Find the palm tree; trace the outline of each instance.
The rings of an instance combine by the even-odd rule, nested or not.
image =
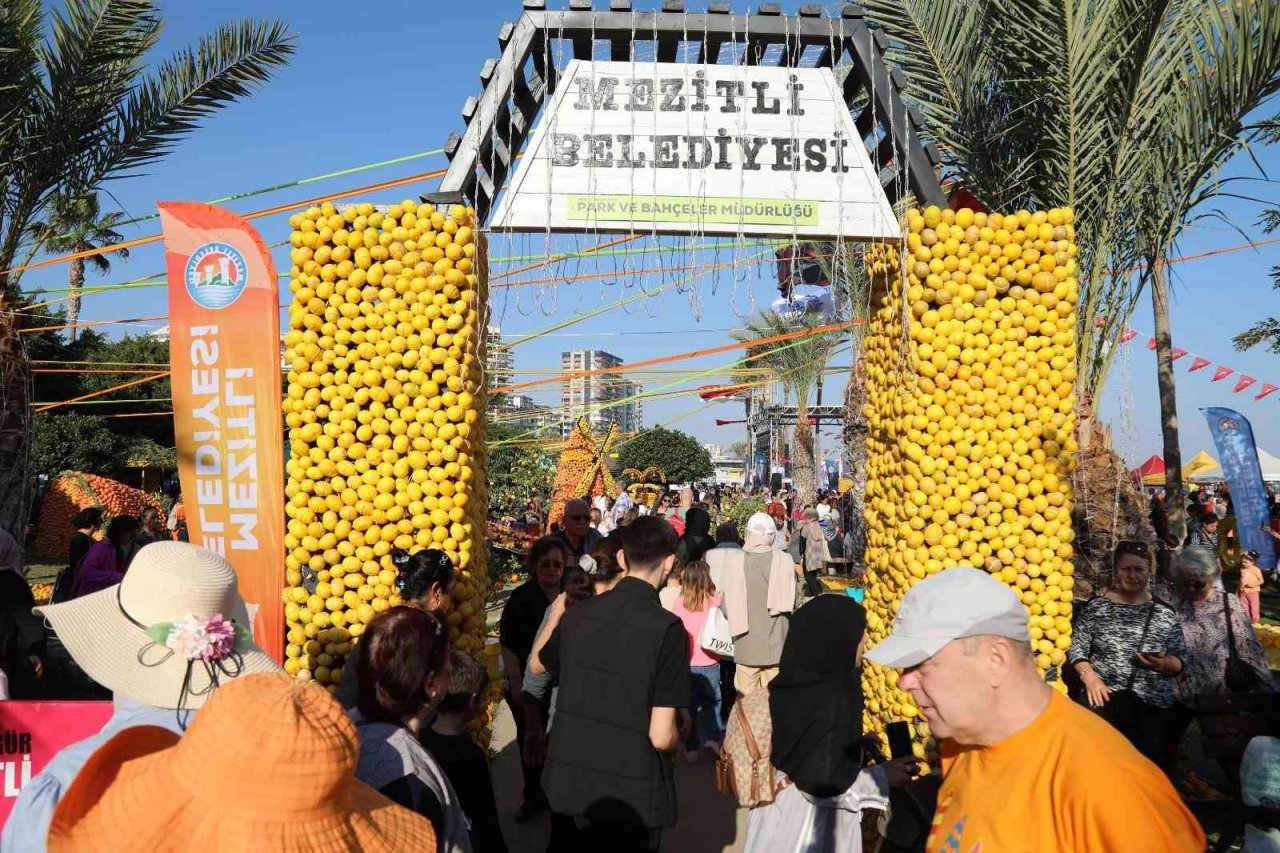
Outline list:
[[[814,431],[808,413],[810,399],[817,387],[840,336],[838,332],[817,332],[786,341],[749,348],[743,363],[747,366],[764,367],[772,378],[782,385],[785,395],[794,401],[796,408],[796,423],[793,433],[792,465],[794,482],[802,503],[812,503],[816,496]],[[736,340],[747,342],[792,333],[802,329],[817,327],[805,315],[795,320],[773,312],[765,312],[745,322],[743,327],[731,333]]]
[[[115,229],[122,219],[120,212],[101,213],[97,193],[91,192],[81,196],[56,195],[48,206],[48,220],[35,223],[29,230],[30,239],[37,241],[49,252],[77,254],[120,243],[123,238]],[[110,271],[111,262],[106,254],[95,254],[87,257],[76,257],[69,262],[68,279],[69,289],[66,321],[72,343],[77,339],[77,323],[85,279],[86,261],[93,266],[95,272],[104,275]],[[116,253],[122,258],[128,258],[128,249],[119,249]]]
[[[19,287],[22,265],[45,247],[40,239],[24,247],[23,242],[59,196],[81,198],[100,189],[107,181],[126,176],[162,158],[182,138],[226,105],[243,98],[289,60],[294,48],[285,22],[247,20],[225,25],[157,64],[148,59],[164,27],[158,0],[64,0],[46,13],[40,0],[7,0],[0,4],[0,527],[21,533],[27,517],[30,375],[14,313],[23,304]]]
[[[952,176],[995,210],[1069,205],[1074,208],[1081,292],[1078,399],[1095,400],[1105,380],[1118,339],[1148,284],[1155,300],[1161,397],[1172,524],[1180,527],[1182,503],[1170,340],[1167,325],[1167,285],[1160,262],[1170,255],[1183,228],[1231,183],[1216,177],[1221,166],[1262,132],[1245,119],[1280,87],[1280,9],[1273,3],[1223,3],[1218,0],[1032,0],[1015,4],[958,3],[953,0],[865,0],[866,11],[890,39],[890,58],[905,74],[909,98],[922,112]]]

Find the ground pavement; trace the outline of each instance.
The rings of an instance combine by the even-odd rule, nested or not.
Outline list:
[[[747,810],[737,808],[736,800],[716,789],[714,767],[710,759],[704,756],[698,764],[690,765],[678,759],[676,772],[679,819],[677,826],[664,833],[662,853],[713,853],[717,851],[742,851],[745,842]],[[512,853],[545,853],[549,833],[549,820],[545,814],[525,825],[516,824],[512,816],[520,804],[522,779],[515,739],[515,726],[507,705],[502,702],[495,718],[492,746],[498,753],[491,764],[498,809],[504,836]]]

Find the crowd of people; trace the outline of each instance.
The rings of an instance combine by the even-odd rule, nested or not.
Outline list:
[[[721,519],[718,491],[686,487],[641,506],[629,498],[567,500],[559,523],[527,550],[528,579],[506,599],[498,626],[504,697],[514,718],[524,785],[517,823],[549,813],[548,851],[657,851],[665,829],[700,816],[680,813],[674,778],[680,763],[713,762],[728,794],[751,808],[744,848],[751,853],[858,853],[867,840],[893,836],[906,850],[1204,850],[1204,832],[1178,793],[1217,791],[1178,750],[1207,697],[1276,693],[1246,602],[1248,576],[1242,571],[1236,596],[1224,587],[1215,548],[1190,539],[1173,559],[1170,583],[1154,589],[1157,550],[1139,540],[1116,545],[1110,583],[1077,611],[1065,672],[1074,702],[1050,689],[1036,668],[1026,610],[1015,593],[979,568],[949,567],[908,591],[890,637],[868,649],[866,612],[851,596],[826,592],[819,576],[846,553],[841,501],[825,496],[806,507],[786,493],[771,494],[743,525]],[[333,694],[290,680],[252,640],[233,569],[218,555],[174,539],[158,518],[115,519],[95,541],[101,515],[77,517],[62,597],[31,612],[30,600],[7,611],[32,617],[4,657],[38,668],[46,623],[85,673],[114,696],[114,713],[100,733],[63,750],[23,788],[0,841],[0,852],[187,848],[217,838],[217,849],[412,849],[506,853],[487,755],[470,737],[467,724],[482,712],[489,674],[476,660],[447,648],[456,566],[441,551],[393,552],[402,602],[371,621]],[[863,658],[892,670],[943,749],[940,774],[909,749],[886,756],[863,730]],[[1239,757],[1219,756],[1223,779],[1239,776]],[[0,585],[8,573],[6,539],[0,535]],[[130,807],[146,796],[147,815],[135,820]],[[524,523],[545,522],[533,503]]]

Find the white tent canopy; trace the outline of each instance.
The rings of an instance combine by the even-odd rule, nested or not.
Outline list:
[[[1261,468],[1263,480],[1267,482],[1280,482],[1280,459],[1264,450],[1259,448],[1257,452]],[[1198,484],[1225,482],[1225,476],[1223,470],[1219,465],[1212,468],[1195,474],[1190,477],[1190,482]]]

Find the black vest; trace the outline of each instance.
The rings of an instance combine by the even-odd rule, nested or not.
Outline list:
[[[614,590],[586,601],[567,612],[561,624],[559,690],[543,782],[553,808],[562,814],[640,823],[648,827],[672,826],[677,821],[672,759],[654,749],[649,739],[651,699],[662,641],[671,624],[679,619],[661,607],[655,588],[641,580],[625,577]]]

